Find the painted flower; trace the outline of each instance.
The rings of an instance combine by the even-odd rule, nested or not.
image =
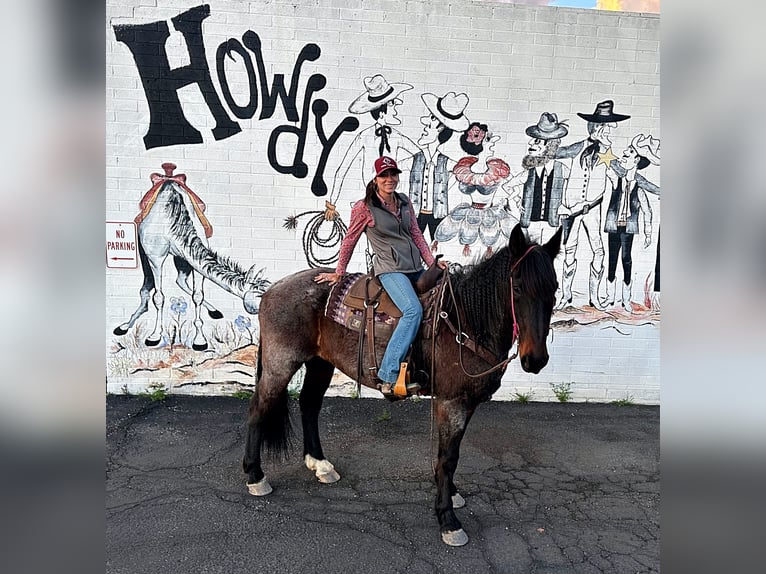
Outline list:
[[[185,314],[188,306],[187,303],[183,297],[172,297],[170,301],[170,308],[173,313],[180,314]]]
[[[487,133],[478,126],[473,126],[466,132],[466,141],[477,145],[482,143],[486,134]]]
[[[250,318],[242,315],[239,315],[235,320],[235,324],[239,330],[243,332],[249,330],[251,327],[251,322]]]

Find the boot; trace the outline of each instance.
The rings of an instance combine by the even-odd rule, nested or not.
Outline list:
[[[572,303],[573,296],[572,295],[572,284],[577,264],[576,260],[569,264],[565,261],[563,265],[562,280],[562,294],[560,299],[555,308],[557,310],[563,309],[563,308]]]
[[[603,266],[597,273],[594,269],[592,265],[590,266],[589,287],[589,305],[599,310],[604,310],[605,307],[599,295],[599,287],[604,271]]]
[[[632,283],[625,283],[624,281],[622,291],[622,305],[625,310],[629,313],[633,313],[633,308],[630,299],[631,299]]]
[[[615,280],[607,280],[606,285],[606,292],[607,294],[605,304],[607,306],[613,306],[615,302]]]

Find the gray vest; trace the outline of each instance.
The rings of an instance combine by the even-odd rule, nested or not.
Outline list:
[[[449,211],[447,199],[447,191],[450,172],[447,168],[448,157],[437,152],[431,193],[433,193],[432,210],[433,217],[439,219],[446,217]],[[430,191],[423,189],[426,165],[425,154],[421,151],[414,155],[410,176],[410,185],[409,194],[417,216],[420,212],[422,203],[422,194]]]
[[[365,231],[368,239],[374,251],[373,266],[375,275],[390,272],[396,272],[409,273],[419,271],[423,269],[420,252],[412,239],[410,225],[412,205],[403,194],[396,194],[400,205],[399,209],[400,221],[390,212],[381,206],[368,205],[375,223],[374,227],[367,227]]]

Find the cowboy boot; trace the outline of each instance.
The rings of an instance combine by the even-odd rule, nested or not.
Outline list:
[[[572,284],[577,264],[576,260],[569,264],[565,261],[563,265],[562,280],[562,294],[560,299],[555,308],[557,310],[563,309],[563,308],[572,303],[573,296],[572,295]]]
[[[592,265],[590,266],[589,287],[589,305],[599,310],[604,310],[605,306],[599,295],[599,287],[604,271],[603,266],[597,273],[594,269]]]
[[[606,285],[606,292],[607,294],[605,304],[607,306],[613,306],[615,302],[615,280],[607,280]]]
[[[622,305],[625,310],[629,313],[633,313],[633,308],[630,299],[631,299],[632,283],[623,282],[622,295]]]

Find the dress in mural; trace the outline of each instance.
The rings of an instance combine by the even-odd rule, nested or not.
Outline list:
[[[472,245],[478,241],[486,248],[488,254],[492,253],[493,248],[501,237],[507,239],[513,226],[517,221],[504,206],[493,202],[498,187],[510,175],[510,168],[506,162],[494,156],[494,145],[500,138],[489,132],[485,124],[472,123],[461,139],[463,149],[476,155],[466,156],[459,160],[451,171],[458,183],[458,189],[465,198],[437,227],[435,237],[438,242],[449,241],[457,237],[459,242],[463,246],[463,255],[470,255]]]

